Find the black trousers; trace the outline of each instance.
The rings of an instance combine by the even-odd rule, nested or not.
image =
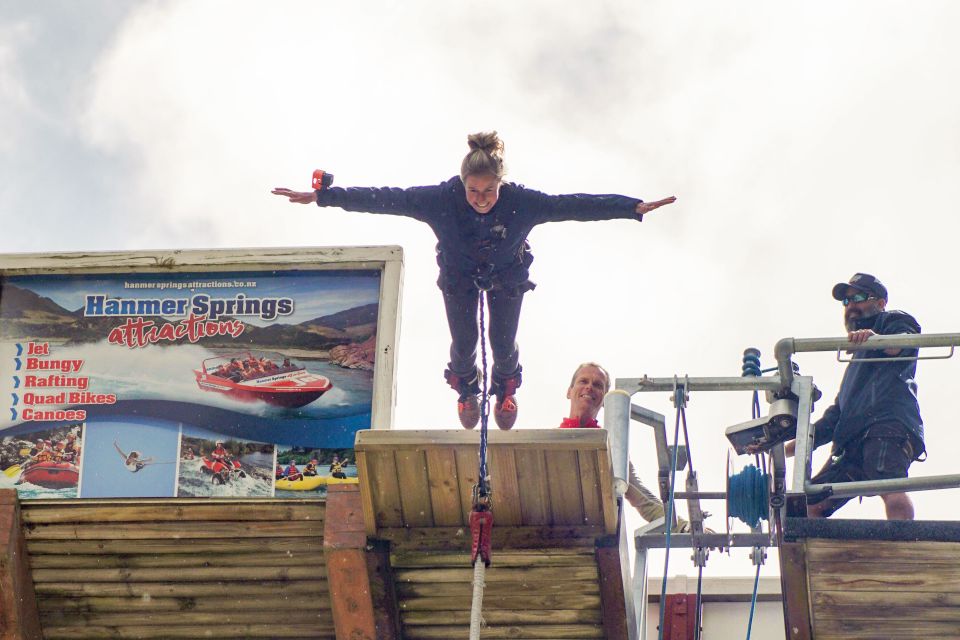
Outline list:
[[[502,380],[515,374],[519,367],[519,353],[516,337],[523,294],[508,293],[501,290],[486,291],[486,304],[485,317],[490,349],[493,355],[492,380]],[[478,307],[480,291],[473,289],[462,293],[444,293],[444,302],[452,341],[448,368],[453,374],[468,380],[476,370],[479,333]]]

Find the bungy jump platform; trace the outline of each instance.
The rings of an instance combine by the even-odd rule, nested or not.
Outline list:
[[[672,610],[668,595],[647,594],[648,549],[688,548],[702,570],[710,549],[745,547],[759,570],[768,547],[779,546],[785,638],[789,640],[960,638],[960,527],[956,522],[815,520],[805,518],[806,496],[827,491],[836,496],[958,487],[960,475],[832,485],[811,485],[813,380],[798,373],[790,360],[795,352],[849,349],[845,338],[780,340],[773,375],[762,375],[756,351],[745,354],[743,378],[620,378],[605,401],[605,430],[532,429],[489,433],[487,457],[493,508],[492,561],[483,576],[478,637],[538,640],[583,638],[646,639],[648,602],[662,603],[654,637],[691,640],[701,636],[700,604]],[[477,600],[469,524],[479,472],[477,431],[360,431],[355,447],[360,483],[329,487],[327,500],[180,500],[18,501],[13,490],[0,491],[0,638],[338,638],[342,640],[468,638]],[[750,445],[765,451],[756,469],[727,474],[724,491],[700,490],[683,412],[691,397],[705,391],[763,391],[769,406],[766,417],[755,400],[753,420],[726,429],[731,443],[740,452]],[[627,535],[621,497],[626,487],[629,438],[648,437],[651,426],[658,457],[658,485],[672,521],[675,500],[685,500],[693,532],[671,535],[662,521]],[[700,501],[725,500],[728,514],[750,524],[750,533],[705,533]],[[960,334],[873,337],[861,348],[952,347],[960,344]],[[665,417],[631,402],[641,392],[670,392],[678,412],[671,439]],[[796,463],[788,479],[782,442],[797,435]],[[632,568],[627,549],[631,543],[636,551]]]

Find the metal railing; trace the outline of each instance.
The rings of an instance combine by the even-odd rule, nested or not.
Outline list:
[[[795,373],[792,355],[803,352],[838,352],[850,351],[899,349],[950,348],[947,355],[907,357],[894,356],[895,359],[941,359],[951,357],[955,347],[960,346],[960,333],[877,335],[858,345],[851,344],[847,337],[802,339],[785,338],[777,342],[774,353],[777,363],[777,373],[771,376],[753,377],[706,377],[618,378],[604,402],[604,425],[610,433],[616,489],[620,497],[627,488],[630,420],[652,426],[656,445],[661,496],[671,468],[671,452],[666,433],[665,416],[631,403],[631,397],[638,392],[676,392],[679,385],[687,393],[693,391],[767,391],[780,398],[791,395],[797,399],[795,461],[791,487],[786,487],[783,443],[775,445],[772,450],[773,496],[780,496],[784,510],[791,503],[806,506],[806,496],[827,492],[834,497],[848,497],[895,492],[939,489],[960,487],[960,474],[859,482],[816,484],[810,483],[814,436],[811,420],[814,389],[813,378]],[[637,627],[630,627],[630,638],[643,637],[646,603],[647,550],[664,546],[663,537],[652,533],[656,528],[656,522],[635,532],[635,549],[633,608],[637,616]],[[759,548],[776,544],[775,536],[756,530],[748,534],[705,534],[700,530],[692,535],[675,535],[671,546],[697,548],[721,546]],[[687,500],[690,514],[700,513],[699,499],[725,499],[725,492],[706,492],[697,490],[695,482],[687,491],[675,491],[674,498]],[[763,560],[755,553],[754,564]],[[890,361],[885,355],[876,361]]]
[[[639,392],[672,392],[675,397],[686,397],[690,391],[776,391],[781,388],[779,377],[737,377],[675,378],[617,378],[614,389],[607,394],[604,403],[604,425],[611,435],[611,451],[617,495],[622,496],[627,486],[629,462],[628,455],[631,420],[652,427],[656,447],[660,493],[662,498],[669,494],[673,452],[667,436],[665,416],[631,402],[631,396]],[[756,564],[762,564],[766,556],[763,548],[774,546],[775,540],[770,530],[763,532],[759,527],[747,534],[708,533],[703,530],[703,513],[700,500],[726,500],[726,491],[699,491],[696,474],[690,471],[683,491],[674,490],[674,500],[684,499],[687,503],[693,534],[672,534],[671,547],[695,549],[694,562],[702,569],[707,559],[707,550],[740,547],[753,549],[751,556]],[[628,637],[632,640],[645,638],[647,601],[647,578],[650,549],[667,547],[667,537],[661,532],[677,523],[674,509],[671,523],[662,518],[637,530],[634,535],[635,557],[633,571],[631,609],[635,617],[628,625]],[[785,467],[782,443],[771,460],[775,478],[774,483],[782,495],[785,485]],[[672,447],[681,447],[680,442],[675,442]]]
[[[884,480],[839,483],[811,484],[812,457],[815,434],[811,424],[809,405],[804,405],[804,399],[809,400],[813,380],[793,373],[792,355],[801,352],[831,352],[944,347],[954,348],[960,345],[960,333],[942,333],[937,334],[904,334],[872,336],[862,344],[854,345],[845,337],[804,339],[784,338],[775,345],[775,352],[778,368],[778,374],[781,384],[781,390],[791,389],[800,399],[801,405],[798,409],[794,472],[791,486],[787,494],[788,500],[803,496],[826,492],[835,497],[848,497],[960,487],[960,475],[944,475]],[[939,359],[944,356],[918,357],[909,359]],[[881,362],[887,358],[877,358]]]

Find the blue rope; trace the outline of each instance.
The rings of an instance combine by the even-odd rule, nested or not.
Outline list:
[[[700,640],[701,636],[702,618],[702,587],[703,567],[702,565],[698,567],[698,576],[696,598],[695,623],[694,640]]]
[[[763,463],[763,473],[755,466],[746,467],[741,473],[728,479],[728,508],[731,516],[739,518],[753,529],[758,525],[760,520],[768,519],[767,495],[768,477],[765,459],[759,454],[755,455],[758,465]],[[742,369],[742,377],[760,377],[763,372],[777,369],[762,370],[760,364],[760,352],[755,349],[747,349],[744,353]],[[747,628],[746,640],[750,640],[757,596],[761,564],[757,564]],[[759,392],[754,390],[752,400],[752,419],[760,418]]]
[[[675,487],[675,479],[678,460],[679,440],[681,417],[683,418],[684,427],[686,431],[686,425],[683,395],[686,389],[678,388],[676,392],[675,400],[677,408],[673,455],[671,462],[670,488],[669,499],[666,506],[665,515],[665,560],[660,599],[658,634],[658,640],[663,640],[665,613],[666,593],[671,540]]]
[[[755,465],[748,465],[739,473],[730,477],[728,481],[728,489],[727,502],[730,516],[737,518],[752,528],[758,527],[760,520],[768,520],[768,497],[769,475],[761,472]]]
[[[748,625],[747,629],[746,640],[750,640],[756,602],[757,600],[758,586],[760,571],[762,565],[758,564],[757,567],[753,589],[750,612],[748,620]]]

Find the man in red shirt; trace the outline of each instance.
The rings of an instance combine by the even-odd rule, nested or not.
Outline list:
[[[566,396],[570,401],[569,416],[562,421],[560,428],[600,428],[597,417],[610,386],[610,378],[608,372],[598,364],[591,362],[580,364],[574,373]],[[641,484],[632,461],[629,465],[629,483],[625,497],[647,522],[666,517],[663,503],[648,489]],[[675,532],[688,533],[690,529],[688,521],[678,517]]]

